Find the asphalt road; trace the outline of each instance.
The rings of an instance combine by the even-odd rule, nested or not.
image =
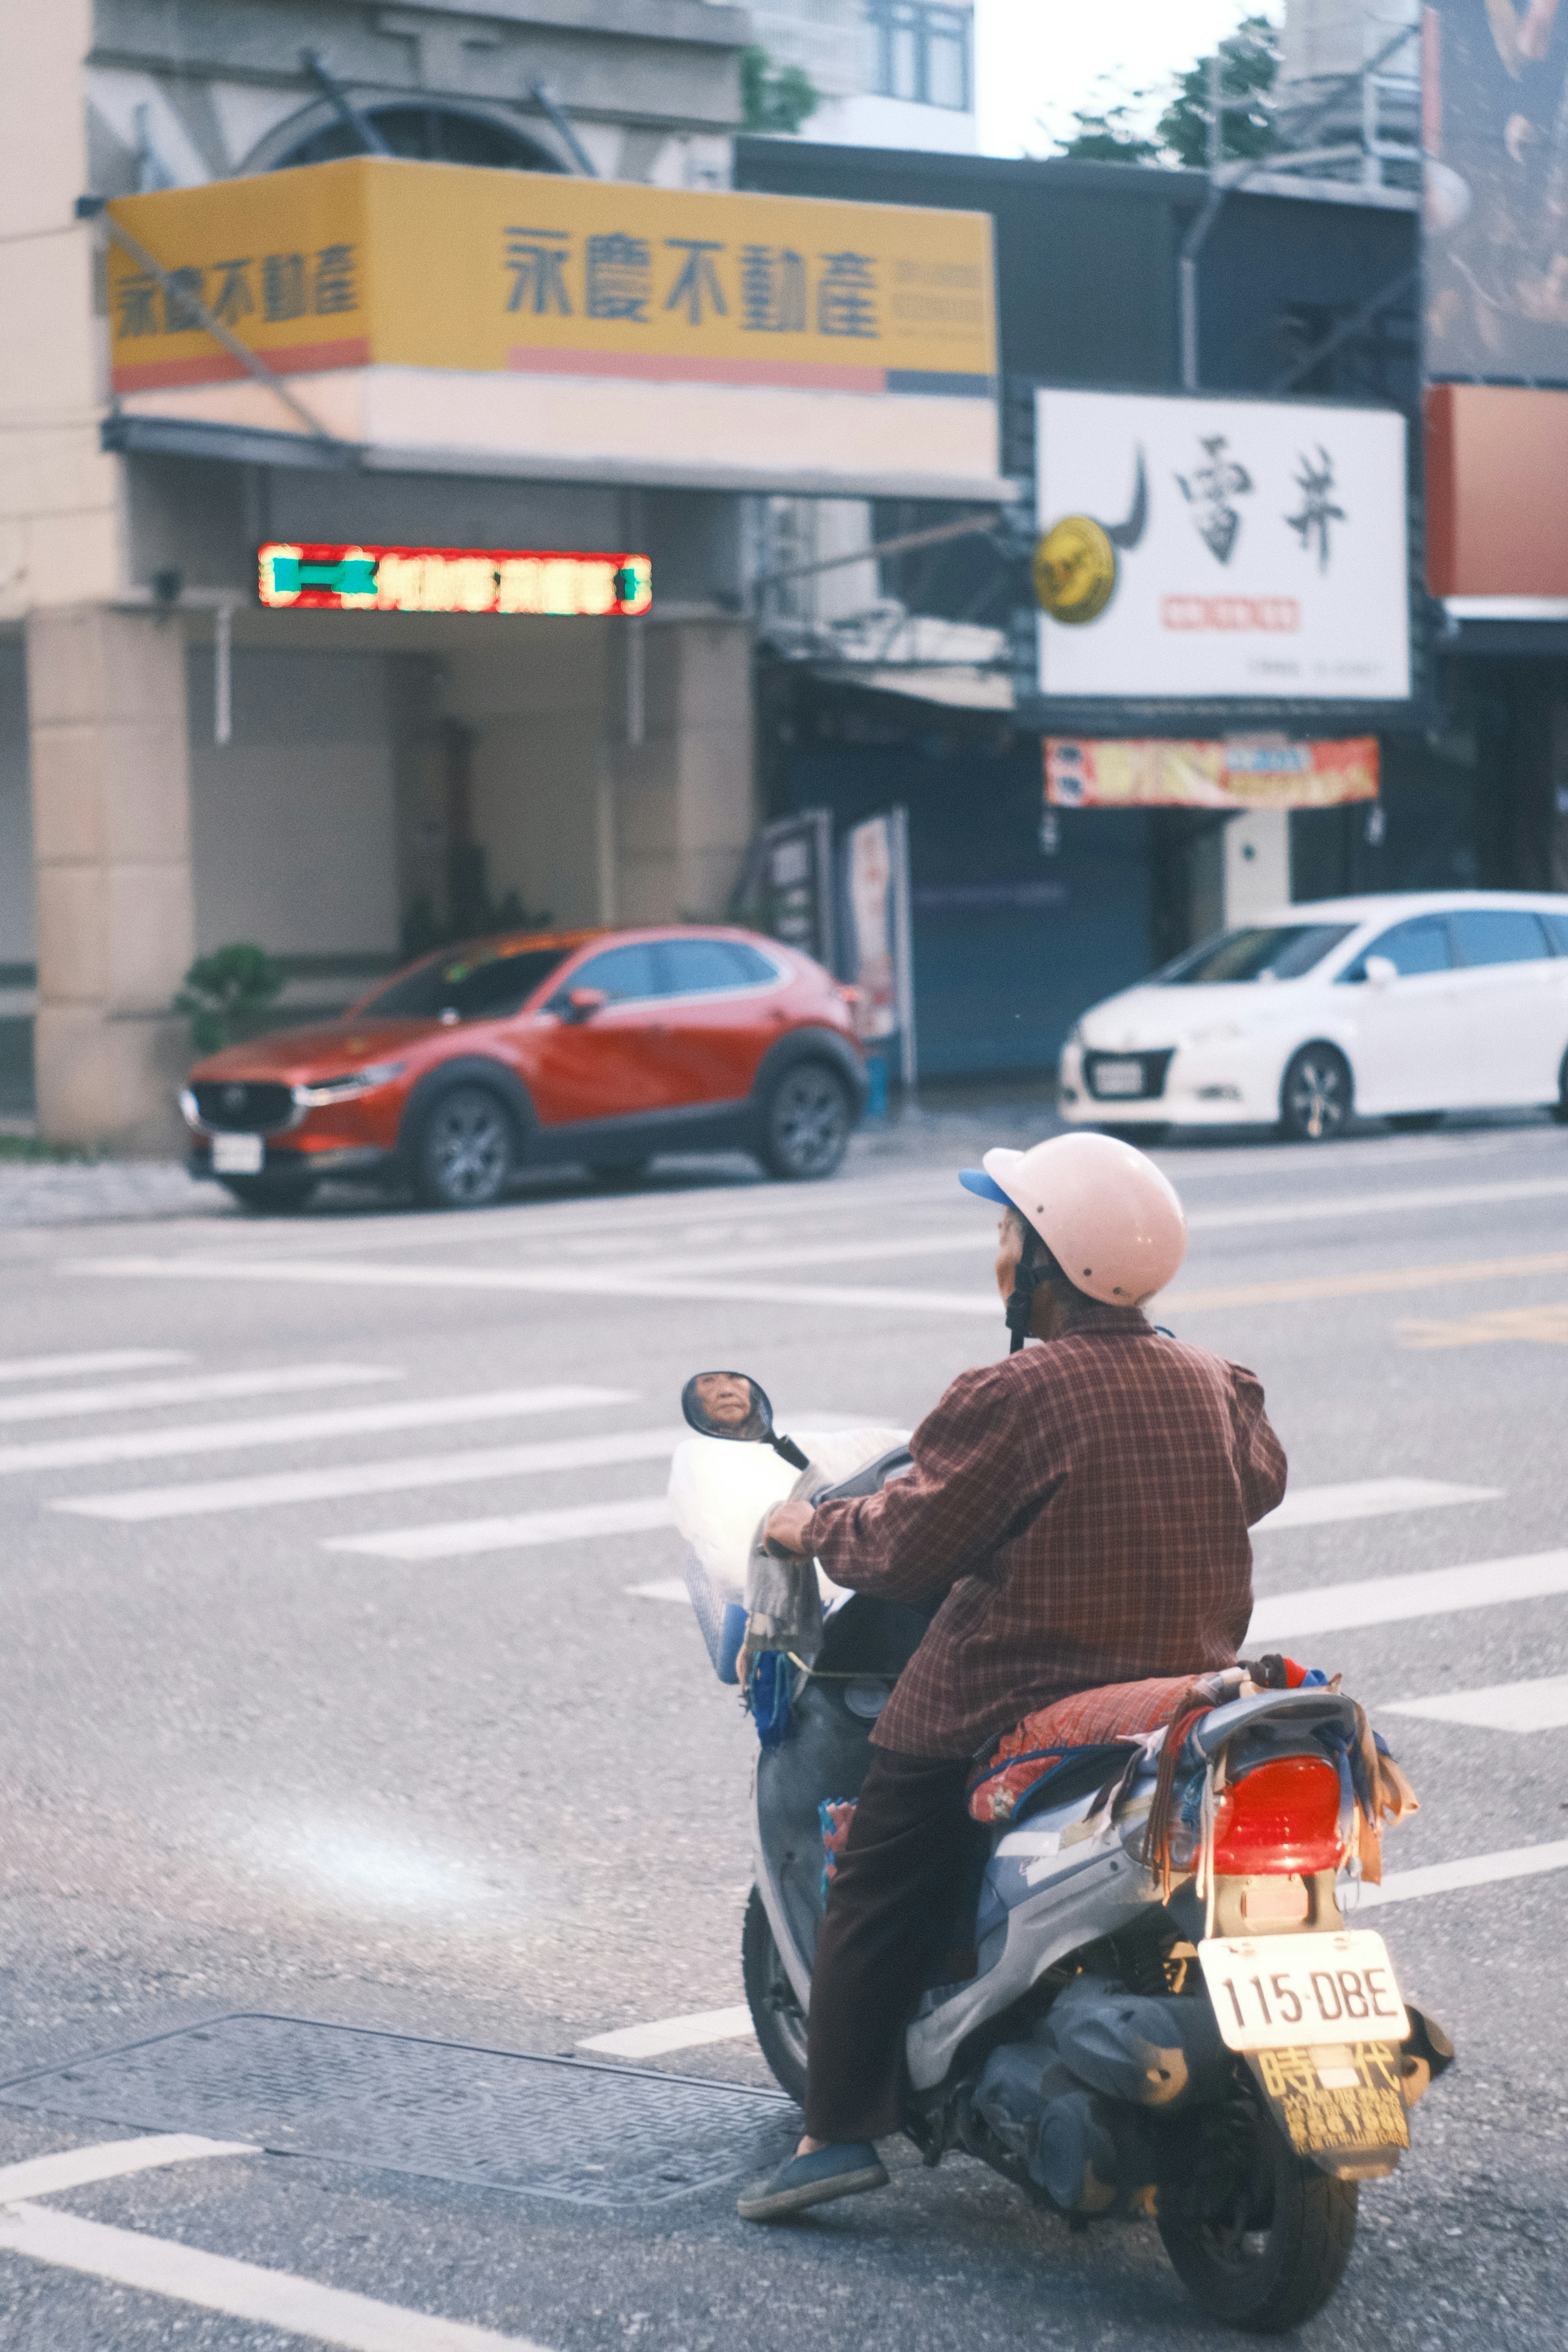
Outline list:
[[[1230,2342],[1187,2302],[1147,2223],[1070,2232],[965,2158],[930,2172],[897,2152],[893,2189],[771,2233],[735,2220],[732,2182],[597,2200],[575,2108],[512,2126],[509,2069],[428,2043],[555,2056],[631,2032],[601,2063],[763,2087],[756,2047],[736,2029],[751,1728],[713,1678],[685,1606],[635,1590],[677,1575],[680,1547],[658,1513],[683,1377],[708,1362],[752,1370],[790,1428],[826,1415],[912,1424],[957,1370],[1001,1352],[985,1211],[952,1183],[952,1167],[1032,1125],[1019,1097],[868,1138],[831,1185],[779,1189],[721,1168],[614,1195],[561,1184],[488,1214],[447,1219],[355,1209],[270,1223],[219,1215],[5,1232],[0,1378],[0,2338],[10,2352],[350,2343],[433,2352],[507,2338],[560,2352],[900,2342],[910,2352],[1018,2341],[1080,2350]],[[1455,2033],[1462,2062],[1418,2111],[1405,2168],[1367,2191],[1347,2283],[1300,2342],[1534,2352],[1568,2336],[1560,2238],[1568,2199],[1568,2117],[1558,2060],[1568,1894],[1567,1685],[1568,1620],[1562,1433],[1568,1342],[1568,1134],[1541,1119],[1299,1149],[1259,1142],[1164,1151],[1194,1218],[1192,1254],[1161,1319],[1258,1370],[1290,1458],[1293,1520],[1258,1534],[1256,1584],[1291,1650],[1346,1676],[1405,1763],[1423,1810],[1388,1843],[1391,1901],[1375,1913],[1405,1986]],[[423,2039],[353,2043],[375,2083],[329,2093],[259,2058],[235,2097],[293,2104],[304,2154],[209,2153],[108,2179],[114,2156],[18,2173],[38,2158],[132,2139],[143,2124],[247,2141],[201,2070],[212,2042],[168,2053],[156,2113],[143,2075],[72,2062],[241,2011]],[[567,2198],[465,2181],[447,2091],[485,2067],[495,2164],[576,2180]],[[719,2104],[739,2162],[782,2146],[790,2111],[739,2097]],[[1413,1592],[1385,1580],[1475,1568]]]

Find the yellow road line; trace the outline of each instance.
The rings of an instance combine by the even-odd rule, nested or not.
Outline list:
[[[1370,1270],[1354,1273],[1162,1294],[1151,1306],[1154,1314],[1166,1306],[1184,1312],[1213,1308],[1285,1304],[1353,1297],[1448,1285],[1523,1277],[1542,1274],[1568,1272],[1568,1251],[1533,1255]]]

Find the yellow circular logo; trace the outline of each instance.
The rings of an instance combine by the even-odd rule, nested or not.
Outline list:
[[[1058,520],[1037,543],[1033,562],[1033,581],[1039,605],[1060,623],[1077,626],[1092,621],[1107,607],[1118,583],[1117,551],[1103,526],[1087,515],[1071,515]]]

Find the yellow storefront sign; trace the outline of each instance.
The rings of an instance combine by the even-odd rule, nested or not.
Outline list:
[[[990,217],[984,215],[742,194],[692,192],[373,157],[358,158],[114,201],[110,211],[168,273],[166,283],[112,245],[108,265],[114,388],[121,394],[231,381],[244,373],[187,307],[194,297],[279,374],[376,367],[994,398],[996,362]]]

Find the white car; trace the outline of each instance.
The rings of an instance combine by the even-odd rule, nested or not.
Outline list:
[[[1434,1124],[1447,1110],[1542,1104],[1568,1121],[1568,896],[1459,891],[1358,897],[1285,906],[1189,950],[1143,982],[1092,1007],[1073,1029],[1061,1055],[1058,1104],[1067,1121],[1112,1128],[1134,1139],[1164,1129],[1268,1122],[1296,1139],[1325,1139],[1344,1131],[1354,1111],[1413,1131]]]

